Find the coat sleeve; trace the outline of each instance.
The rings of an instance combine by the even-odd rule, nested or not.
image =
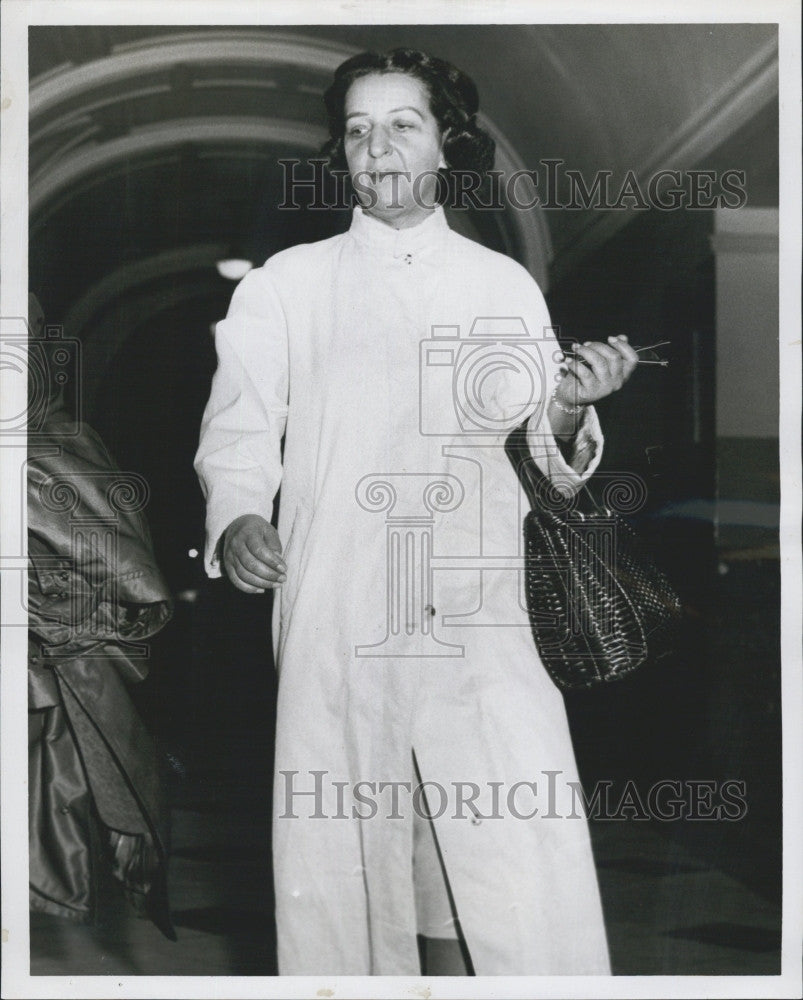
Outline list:
[[[551,395],[561,376],[561,351],[545,300],[537,284],[523,268],[516,267],[508,291],[511,300],[519,303],[524,326],[533,345],[531,353],[534,367],[538,369],[532,380],[534,394],[524,411],[527,415],[527,439],[530,450],[540,470],[552,479],[577,489],[595,472],[602,454],[603,437],[598,417],[593,406],[585,406],[566,459],[561,452],[548,420],[548,408]],[[496,390],[502,425],[508,430],[520,425],[522,418],[522,401],[519,394],[521,382],[509,374],[516,369],[514,365],[500,367]]]
[[[219,544],[224,531],[233,520],[245,514],[257,514],[269,521],[282,476],[281,445],[287,418],[289,384],[288,340],[286,316],[270,274],[265,267],[249,272],[235,290],[226,318],[217,324],[215,335],[218,364],[203,417],[195,467],[207,503],[205,565],[209,577],[220,577]]]
[[[577,489],[595,472],[600,462],[604,440],[596,411],[592,405],[584,408],[568,455],[565,459],[550,428],[546,406],[533,415],[541,419],[530,419],[527,434],[531,452],[539,469],[553,480],[558,480]]]

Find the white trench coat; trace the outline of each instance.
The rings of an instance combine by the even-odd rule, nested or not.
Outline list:
[[[561,458],[543,417],[560,363],[543,296],[520,265],[450,231],[440,208],[415,228],[396,231],[356,210],[349,233],[279,253],[244,278],[215,334],[219,361],[203,423],[196,467],[208,502],[206,571],[219,576],[218,541],[230,521],[247,512],[269,518],[281,482],[280,527],[288,578],[276,597],[274,626],[279,682],[274,815],[274,857],[280,973],[287,975],[410,975],[419,973],[412,863],[412,830],[414,749],[456,909],[477,975],[609,973],[605,932],[587,825],[570,784],[578,778],[563,701],[538,659],[520,593],[520,572],[504,561],[520,555],[525,499],[502,446],[507,432],[528,418],[533,451],[543,471],[580,483],[598,463],[603,441],[594,409],[586,410],[570,466]]]

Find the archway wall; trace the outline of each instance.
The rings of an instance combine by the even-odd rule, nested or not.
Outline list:
[[[164,185],[174,184],[183,174],[184,186],[176,191],[177,200],[192,200],[196,175],[191,163],[277,160],[288,157],[306,160],[315,155],[326,135],[321,96],[335,67],[357,48],[330,39],[268,30],[207,29],[202,31],[159,33],[111,45],[95,58],[58,65],[32,80],[30,100],[30,198],[32,250],[58,213],[67,214],[73,201],[84,192],[99,192],[114,179],[126,198],[137,172],[162,170]],[[545,288],[551,250],[548,230],[538,210],[527,212],[494,212],[492,221],[480,219],[500,248],[519,259]],[[179,219],[152,252],[179,252],[201,240],[220,239],[231,242],[243,237],[235,230],[249,212],[240,202],[234,212],[226,210],[237,197],[237,190],[213,190],[205,192],[206,208],[218,216],[218,232],[201,232]],[[487,116],[482,122],[497,141],[497,168],[507,174],[524,167],[514,147]],[[108,271],[131,263],[124,253],[103,263],[91,284],[104,279]],[[477,238],[485,237],[469,219],[457,219],[459,229]],[[266,229],[279,228],[276,218],[266,218]]]

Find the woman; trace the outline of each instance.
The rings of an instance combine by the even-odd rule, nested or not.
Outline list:
[[[578,486],[599,462],[602,440],[592,403],[621,387],[635,367],[636,355],[623,338],[582,346],[563,367],[540,290],[520,265],[450,231],[436,202],[439,170],[490,167],[494,144],[476,125],[478,98],[472,81],[449,64],[412,50],[355,56],[340,67],[326,98],[332,138],[327,148],[333,167],[344,157],[360,201],[346,234],[279,253],[244,278],[216,335],[219,364],[204,420],[196,465],[208,502],[207,568],[250,594],[275,587],[274,638],[280,675],[273,830],[280,973],[409,975],[420,972],[417,934],[426,939],[425,968],[429,974],[595,974],[609,972],[605,934],[587,828],[570,790],[577,776],[563,702],[537,657],[513,567],[482,568],[480,560],[519,554],[523,499],[503,441],[525,418],[538,465],[548,474]],[[539,780],[554,800],[532,816]],[[268,522],[280,481],[282,490],[278,533]],[[521,358],[533,361],[522,377]]]

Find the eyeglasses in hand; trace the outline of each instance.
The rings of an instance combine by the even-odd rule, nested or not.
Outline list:
[[[644,355],[638,359],[638,364],[658,365],[665,368],[669,366],[669,360],[660,358],[655,349],[670,345],[671,341],[665,340],[648,346],[632,348],[637,353]],[[579,356],[570,351],[567,351],[561,348],[562,352],[566,358],[579,358]],[[567,343],[574,343],[574,341],[564,341]]]

